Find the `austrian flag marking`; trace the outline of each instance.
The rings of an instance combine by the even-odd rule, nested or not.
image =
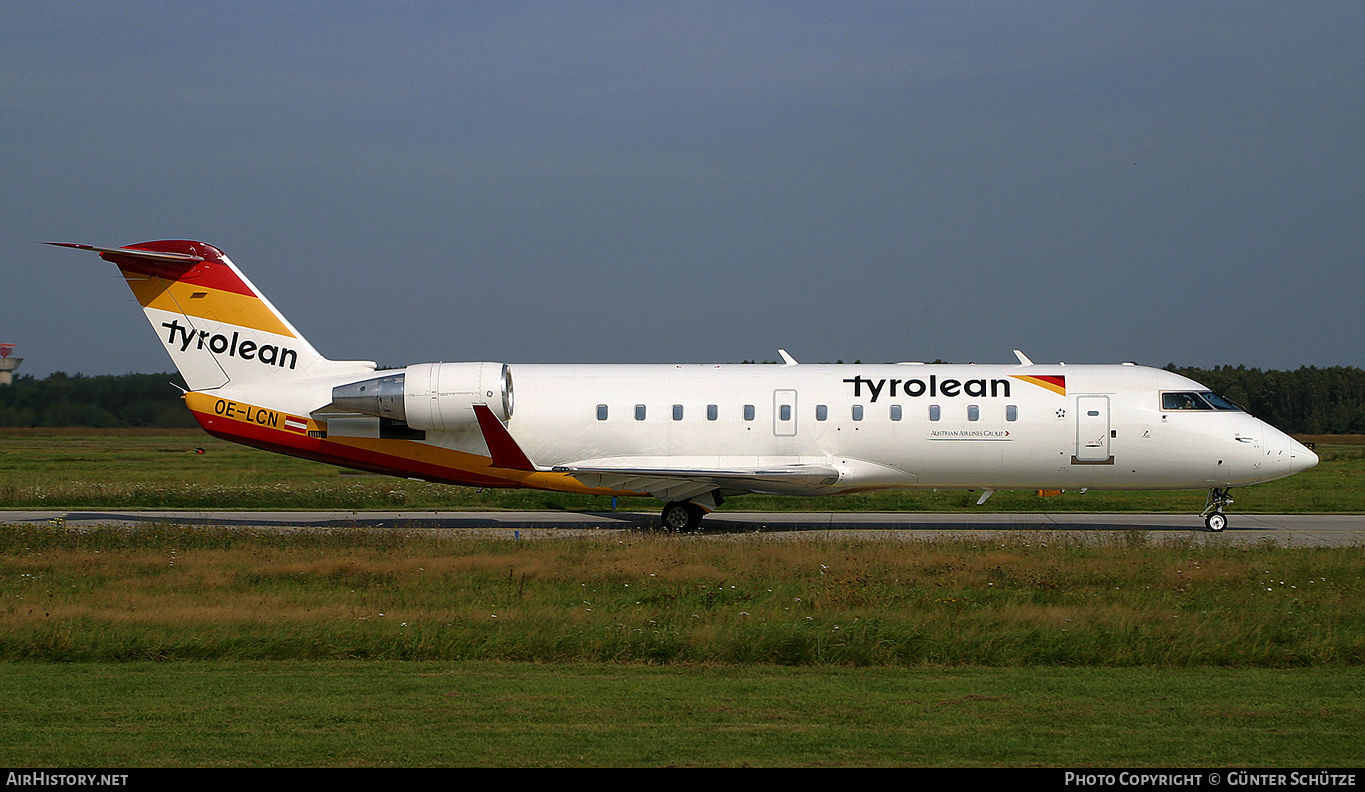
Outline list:
[[[284,417],[283,428],[296,433],[302,434],[307,432],[307,424],[306,420],[293,416],[287,415]]]

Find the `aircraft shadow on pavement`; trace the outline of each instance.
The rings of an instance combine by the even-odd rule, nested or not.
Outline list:
[[[566,512],[563,522],[542,516],[522,520],[512,514],[491,519],[486,516],[370,517],[362,513],[342,519],[291,519],[248,516],[241,517],[172,515],[133,515],[113,513],[82,512],[66,514],[66,522],[121,523],[131,521],[150,524],[226,527],[271,527],[297,529],[343,530],[347,529],[458,530],[500,529],[505,530],[609,529],[648,532],[664,532],[658,515],[647,513],[608,512]],[[779,520],[748,519],[716,513],[707,517],[698,534],[791,533],[825,531],[907,531],[940,532],[965,531],[1088,531],[1105,532],[1135,530],[1159,532],[1180,532],[1200,529],[1195,525],[1184,526],[1144,521],[1140,514],[1125,522],[1059,523],[1045,519],[1000,521],[983,514],[979,520],[967,522],[917,518],[903,521],[860,520],[857,514],[837,514],[831,519],[827,514],[807,520],[789,517]],[[1240,530],[1258,530],[1249,525]]]

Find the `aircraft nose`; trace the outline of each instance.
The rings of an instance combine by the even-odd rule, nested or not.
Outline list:
[[[1317,454],[1293,438],[1290,438],[1290,467],[1291,473],[1297,473],[1313,467],[1318,464],[1319,458]]]

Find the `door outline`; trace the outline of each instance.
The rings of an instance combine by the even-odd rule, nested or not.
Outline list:
[[[1076,426],[1075,451],[1072,457],[1072,464],[1091,465],[1114,465],[1110,442],[1112,429],[1109,397],[1104,395],[1085,395],[1076,397]]]

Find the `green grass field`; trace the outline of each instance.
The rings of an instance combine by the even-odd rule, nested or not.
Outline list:
[[[1066,667],[862,669],[714,665],[670,667],[613,664],[367,661],[283,662],[222,662],[8,665],[0,679],[0,753],[11,767],[844,767],[1291,768],[1359,767],[1365,676],[1360,670],[1104,669]],[[145,782],[134,770],[129,786]]]
[[[459,765],[464,766],[1356,766],[1365,705],[1365,549],[1211,545],[1126,531],[1079,540],[1031,532],[980,542],[722,541],[654,533],[532,542],[363,531],[299,535],[163,526],[152,530],[0,527],[0,698],[0,749],[12,765],[169,766]]]
[[[1365,608],[1360,607],[1365,547],[1288,550],[1274,545],[1219,545],[1130,531],[1077,536],[1027,532],[992,539],[919,541],[766,540],[761,534],[735,542],[648,533],[542,541],[350,531],[308,534],[165,526],[146,530],[0,526],[0,660],[57,662],[153,660],[463,660],[820,666],[1019,666],[1023,665],[1288,668],[1360,665],[1365,658]]]
[[[167,526],[134,530],[0,526],[0,755],[17,767],[351,766],[742,766],[1354,767],[1360,765],[1359,726],[1365,718],[1365,547],[1303,549],[1209,542],[1129,530],[1073,536],[1029,531],[972,541],[775,541],[759,535],[725,539],[640,532],[533,542],[354,530],[313,535]],[[9,508],[607,508],[602,499],[466,490],[365,476],[220,443],[198,434],[31,430],[0,437],[0,497]],[[1351,511],[1363,446],[1320,446],[1323,465],[1260,494],[1267,511]],[[974,508],[961,493],[924,493],[915,510]],[[1048,511],[1073,500],[1096,511],[1091,494],[1043,499],[1024,492],[1016,497]],[[814,500],[818,508],[896,509],[874,498]],[[1189,510],[1184,503],[1153,507],[1120,500],[1115,509]]]

